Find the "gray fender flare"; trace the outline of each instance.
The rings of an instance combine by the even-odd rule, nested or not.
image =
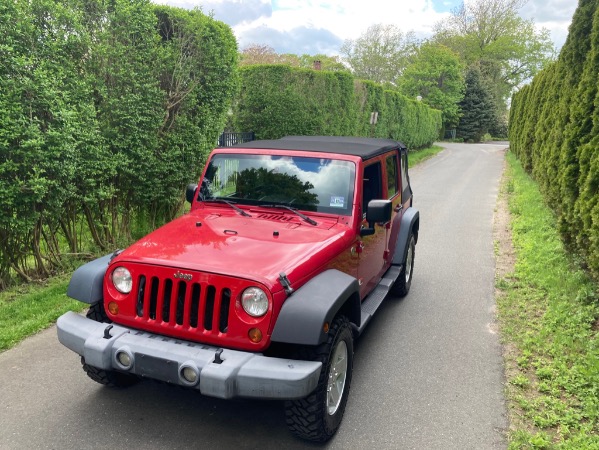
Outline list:
[[[279,314],[271,336],[271,341],[275,342],[308,345],[317,345],[325,341],[327,335],[324,331],[324,323],[331,323],[334,317],[341,311],[347,316],[350,321],[359,327],[361,318],[361,314],[359,294],[359,285],[357,279],[335,269],[329,269],[316,276],[301,287],[286,299]]]
[[[103,299],[103,279],[109,263],[114,254],[109,254],[85,264],[77,269],[76,269],[71,278],[67,290],[67,296],[85,303],[94,304]]]
[[[400,265],[404,264],[407,252],[409,242],[408,241],[410,234],[413,232],[416,243],[418,239],[419,223],[419,211],[412,207],[408,207],[404,213],[401,220],[400,229],[392,262],[393,265]]]

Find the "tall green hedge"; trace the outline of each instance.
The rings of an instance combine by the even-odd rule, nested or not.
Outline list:
[[[441,112],[430,108],[423,104],[371,82],[355,80],[350,74],[342,72],[323,72],[280,65],[257,65],[244,67],[240,70],[241,92],[235,104],[233,119],[237,128],[246,131],[254,131],[258,139],[274,139],[287,135],[336,135],[367,136],[396,139],[404,142],[408,147],[413,149],[429,145],[438,137],[441,126]],[[379,112],[376,125],[370,125],[371,112]]]
[[[63,254],[86,252],[81,243],[93,239],[95,250],[110,251],[127,240],[136,224],[155,225],[171,219],[180,206],[185,183],[198,178],[207,154],[215,145],[238,85],[236,72],[237,46],[230,28],[200,12],[155,5],[148,0],[11,0],[0,3],[0,195],[0,289],[17,274],[24,279],[42,277],[63,264]]]
[[[532,83],[513,96],[510,118],[510,147],[538,182],[548,202],[554,209],[557,215],[561,231],[567,243],[583,256],[594,273],[599,276],[599,95],[597,87],[597,75],[599,71],[599,0],[580,0],[571,25],[569,35],[557,61],[535,77]]]

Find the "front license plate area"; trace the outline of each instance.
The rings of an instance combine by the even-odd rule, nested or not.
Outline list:
[[[136,353],[135,356],[135,362],[137,371],[141,376],[173,383],[178,383],[178,364],[174,361]]]

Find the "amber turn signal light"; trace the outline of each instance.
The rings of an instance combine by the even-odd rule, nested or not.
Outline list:
[[[254,343],[259,343],[262,339],[262,334],[259,328],[253,328],[249,330],[248,335],[249,339]]]
[[[113,315],[117,315],[119,311],[119,309],[118,304],[114,302],[110,302],[108,305],[108,311]]]

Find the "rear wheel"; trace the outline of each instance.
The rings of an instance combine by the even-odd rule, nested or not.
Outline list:
[[[308,397],[299,400],[285,401],[285,407],[286,421],[289,428],[295,435],[303,439],[320,442],[324,442],[328,440],[335,434],[339,427],[343,416],[349,393],[351,383],[353,363],[353,338],[348,319],[344,316],[339,316],[332,323],[329,332],[327,341],[316,347],[304,348],[298,356],[303,359],[318,360],[323,363],[317,387]]]
[[[413,233],[410,233],[407,252],[401,273],[395,282],[392,289],[392,294],[402,297],[406,296],[410,290],[413,274],[415,254],[415,238]]]

